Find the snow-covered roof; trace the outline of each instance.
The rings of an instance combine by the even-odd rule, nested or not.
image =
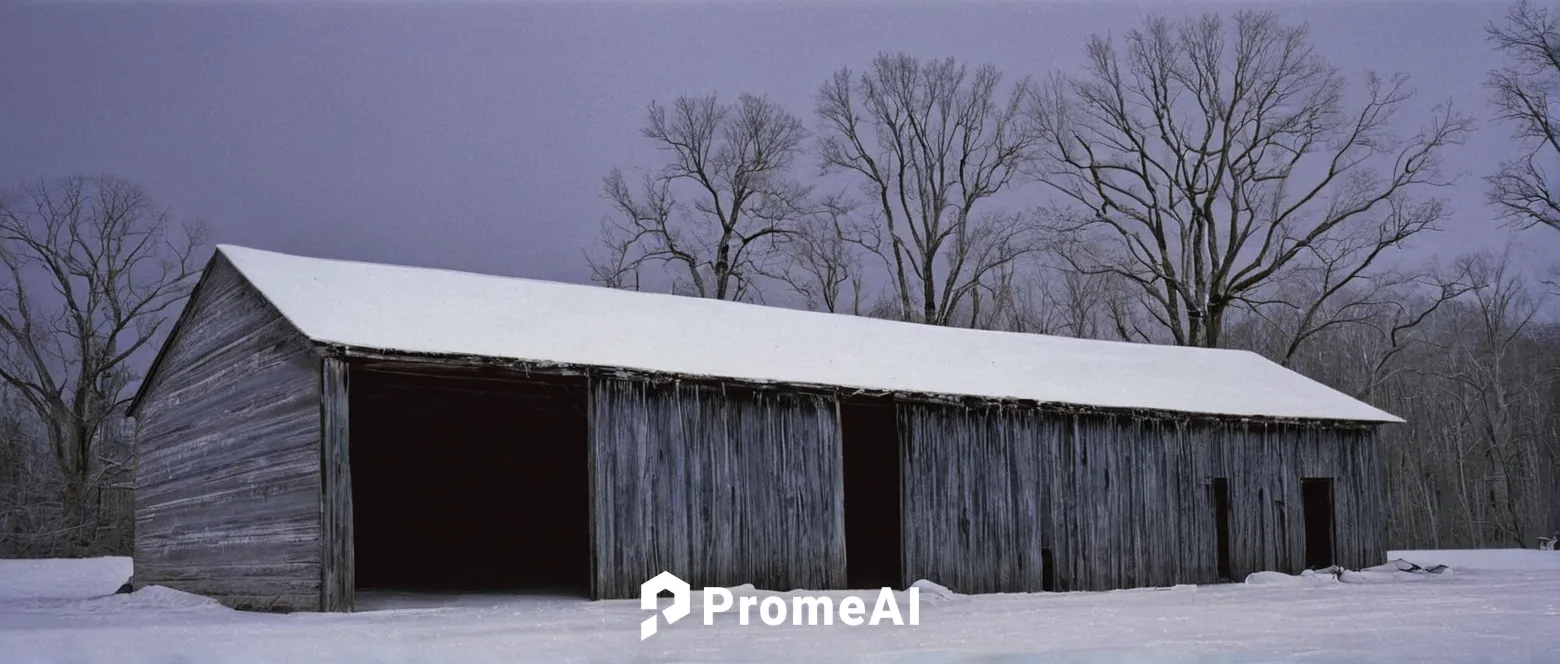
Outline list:
[[[1400,419],[1249,352],[1190,348],[939,327],[844,315],[454,271],[304,257],[221,244],[218,249],[300,332],[317,342],[379,351],[482,356],[544,363],[616,368],[756,382],[832,386],[882,391],[1008,399],[1120,409],[1145,409],[1217,415],[1397,423]]]

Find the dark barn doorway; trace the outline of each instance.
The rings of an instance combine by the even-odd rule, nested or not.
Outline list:
[[[1215,524],[1216,546],[1216,571],[1218,580],[1231,580],[1232,576],[1230,557],[1230,526],[1229,522],[1230,508],[1228,485],[1227,478],[1213,478],[1212,484]]]
[[[1305,534],[1305,565],[1307,569],[1320,569],[1334,566],[1334,503],[1333,480],[1329,478],[1302,478],[1301,486]]]
[[[854,589],[887,587],[903,588],[902,554],[901,471],[897,411],[891,397],[842,399],[840,403],[840,420],[843,454],[844,510],[847,568],[847,585]]]
[[[495,371],[445,375],[399,368],[354,366],[349,379],[349,422],[356,581],[358,589],[421,592],[536,592],[588,595],[590,580],[587,404],[585,378],[521,377]]]
[[[1053,550],[1047,547],[1041,549],[1042,571],[1042,592],[1053,592],[1057,590],[1056,585],[1055,562]]]

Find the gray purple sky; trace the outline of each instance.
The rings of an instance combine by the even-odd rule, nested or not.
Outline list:
[[[302,3],[18,3],[0,1],[0,185],[78,172],[113,173],[141,183],[178,214],[207,219],[214,241],[324,256],[425,265],[569,281],[588,278],[580,251],[591,242],[607,206],[599,197],[600,178],[615,166],[651,166],[655,152],[637,135],[646,103],[688,93],[767,93],[810,121],[816,87],[838,67],[862,68],[881,50],[995,63],[1011,76],[1077,69],[1088,34],[1128,30],[1148,11],[1175,16],[1260,6],[1311,24],[1316,45],[1356,83],[1368,69],[1412,75],[1418,110],[1448,99],[1484,120],[1490,113],[1480,81],[1499,61],[1483,41],[1482,25],[1506,11],[1506,2],[970,2],[758,1],[708,2]],[[1465,179],[1448,193],[1457,212],[1438,236],[1419,239],[1416,255],[1448,257],[1473,246],[1501,247],[1515,237],[1534,266],[1560,257],[1560,233],[1538,230],[1514,234],[1491,223],[1479,178],[1515,149],[1504,128],[1486,126],[1447,160]]]

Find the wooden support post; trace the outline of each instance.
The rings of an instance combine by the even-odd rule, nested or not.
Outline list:
[[[349,367],[343,359],[332,357],[322,359],[321,413],[322,525],[321,551],[322,569],[321,610],[346,612],[354,610],[355,596],[352,489],[350,473],[350,439],[348,415]]]

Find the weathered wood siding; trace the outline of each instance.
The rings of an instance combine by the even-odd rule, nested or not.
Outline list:
[[[840,588],[845,578],[841,452],[835,402],[831,398],[807,394],[735,391],[709,386],[595,378],[591,388],[592,547],[594,552],[593,594],[600,598],[637,598],[640,584],[662,571],[670,571],[696,587],[751,583],[763,589]]]
[[[1305,532],[1300,487],[1301,478],[1333,478],[1336,564],[1357,567],[1383,562],[1382,502],[1373,429],[1262,423],[1225,423],[1101,415],[1073,415],[1012,408],[966,408],[938,405],[900,404],[901,432],[906,448],[906,570],[911,578],[929,578],[966,592],[1035,591],[1042,585],[1041,549],[1052,549],[1057,590],[1101,590],[1217,581],[1217,544],[1212,479],[1228,478],[1231,570],[1236,579],[1259,570],[1301,571],[1304,565]]]
[[[1038,426],[1044,424],[1030,413],[1015,411],[996,416],[991,412],[965,409],[901,406],[900,432],[904,443],[904,567],[910,579],[929,579],[967,593],[1040,591],[1043,583],[1042,553],[1044,524],[1038,516],[1044,514],[1049,464]]]
[[[315,610],[321,608],[321,363],[308,344],[220,255],[209,267],[168,347],[136,413],[138,450],[134,561],[136,585],[158,584],[209,596],[231,606],[261,609]]]
[[[322,588],[321,609],[325,611],[352,611],[355,605],[355,572],[352,485],[351,481],[349,411],[349,366],[344,359],[331,357],[322,359],[321,383],[322,395],[320,406],[321,428],[322,526]]]

